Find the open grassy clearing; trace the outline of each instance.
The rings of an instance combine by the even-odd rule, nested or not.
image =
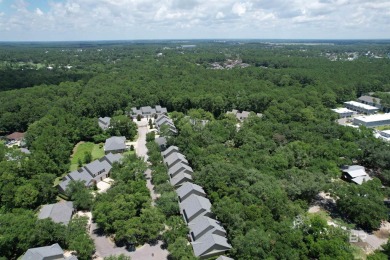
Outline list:
[[[70,171],[76,170],[78,168],[78,164],[79,158],[83,163],[84,166],[84,158],[86,153],[90,152],[92,155],[92,160],[100,159],[100,158],[104,156],[103,144],[95,144],[91,142],[86,142],[84,143],[80,143],[76,145],[74,152],[71,157],[71,160]]]

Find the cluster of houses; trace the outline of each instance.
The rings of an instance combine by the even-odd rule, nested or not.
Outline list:
[[[365,115],[354,117],[353,120],[353,125],[358,126],[362,125],[370,128],[387,125],[390,125],[390,113],[378,114],[377,113],[381,108],[382,110],[381,99],[370,96],[362,96],[356,101],[350,101],[344,102],[344,108],[331,109],[338,114],[340,118],[347,118],[351,117],[356,114],[363,114]]]
[[[248,118],[251,112],[245,111],[243,111],[241,112],[235,109],[231,110],[233,111],[229,111],[225,114],[231,114],[235,116],[239,121],[243,121]],[[263,115],[261,113],[257,113],[256,115],[261,118]]]
[[[68,225],[75,211],[73,206],[73,202],[69,201],[63,201],[53,204],[43,205],[38,215],[38,219],[43,219],[50,218],[53,222],[65,225]],[[58,243],[48,246],[33,248],[28,249],[24,255],[19,259],[24,260],[49,260],[53,259],[64,260],[77,260],[77,257],[69,253],[67,253],[66,255]]]
[[[71,172],[63,178],[61,182],[59,183],[58,188],[61,193],[65,193],[66,189],[71,181],[84,181],[86,187],[90,187],[97,184],[97,183],[110,176],[110,172],[112,168],[114,163],[118,163],[122,161],[123,155],[119,154],[108,153],[103,157],[88,164],[76,170]]]
[[[180,211],[190,230],[189,236],[194,251],[194,255],[202,259],[213,257],[220,255],[231,249],[231,245],[227,242],[226,231],[223,227],[220,222],[214,219],[214,215],[211,211],[211,204],[202,187],[192,182],[193,169],[189,165],[189,163],[184,155],[179,152],[179,148],[175,146],[171,146],[162,152],[163,160],[168,168],[168,172],[170,179],[170,183],[175,187],[179,203]],[[226,257],[222,256],[217,259],[231,259]]]
[[[161,133],[165,131],[162,130],[165,128],[170,134],[175,135],[177,134],[177,130],[172,120],[167,115],[163,114],[164,115],[159,115],[155,121],[155,126],[157,130]]]
[[[131,108],[131,110],[128,115],[134,119],[138,117],[150,119],[148,118],[154,118],[154,117],[162,115],[167,114],[167,109],[158,105],[156,105],[155,108],[148,106],[141,107],[138,109],[135,107]]]

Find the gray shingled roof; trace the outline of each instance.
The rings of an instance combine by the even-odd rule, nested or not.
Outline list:
[[[112,165],[116,162],[120,162],[123,158],[123,155],[119,154],[114,154],[110,153],[106,155],[102,158],[105,159],[106,159],[110,165]]]
[[[192,176],[186,173],[182,172],[180,173],[179,173],[174,177],[170,179],[170,182],[172,186],[179,186],[183,184],[184,182],[188,182],[192,181]]]
[[[155,109],[154,109],[149,106],[144,106],[146,107],[141,107],[141,109],[140,109],[143,115],[148,115],[156,113]]]
[[[168,156],[172,153],[175,152],[179,152],[179,148],[176,146],[171,146],[168,148],[163,152],[162,153],[162,154],[164,158]]]
[[[189,224],[190,232],[193,234],[194,238],[193,236],[194,241],[196,241],[202,238],[205,234],[209,233],[216,234],[222,236],[226,236],[226,231],[223,227],[220,222],[216,220],[206,216],[200,216],[202,217],[198,217]]]
[[[174,127],[175,129],[175,126],[172,120],[168,118],[163,118],[160,120],[155,122],[156,126],[157,127],[159,128],[164,125],[168,125],[170,127]]]
[[[80,181],[84,181],[86,186],[89,186],[94,178],[98,183],[100,175],[109,173],[112,168],[112,164],[115,162],[121,162],[123,156],[119,154],[115,154],[109,153],[102,158],[94,161],[77,170],[71,172],[66,176],[63,179],[59,186],[64,192],[65,190],[71,180]]]
[[[25,254],[21,257],[21,260],[43,260],[47,259],[66,260],[77,260],[76,256],[65,257],[62,249],[59,245],[58,243],[57,243],[50,246],[40,247],[28,249]]]
[[[202,187],[196,184],[190,182],[186,182],[188,183],[184,183],[180,188],[179,187],[176,191],[181,200],[182,202],[192,194],[197,194],[195,195],[206,197],[206,194]]]
[[[125,145],[126,139],[124,136],[115,136],[107,139],[106,139],[104,147],[105,152],[113,151],[124,150],[126,149],[126,143]]]
[[[357,99],[360,101],[361,101],[369,103],[374,103],[379,104],[381,103],[381,99],[379,98],[374,97],[370,96],[362,96]]]
[[[208,234],[204,236],[199,240],[191,243],[193,247],[195,257],[203,257],[208,255],[212,255],[217,253],[221,253],[231,249],[231,245],[228,243],[226,238],[221,236],[209,233]]]
[[[177,163],[170,168],[169,167],[168,172],[171,177],[175,177],[178,173],[184,172],[188,174],[192,174],[193,173],[193,169],[189,166],[183,163],[179,162],[180,163]]]
[[[84,167],[77,170],[73,171],[67,175],[73,180],[78,181],[84,181],[85,183],[85,185],[89,185],[93,178],[92,177],[88,171],[87,171]]]
[[[175,153],[172,153],[168,156],[164,158],[164,162],[166,163],[168,167],[172,167],[174,165],[179,162],[182,162],[184,164],[189,165],[188,161],[187,160],[184,155],[178,152],[173,152]]]
[[[165,146],[167,144],[167,140],[166,137],[159,137],[155,139],[155,142],[160,146]]]
[[[211,212],[211,204],[209,200],[209,199],[200,196],[194,195],[190,195],[186,200],[181,202],[180,204],[179,204],[182,214],[184,210],[186,213],[187,219],[189,223],[195,219],[196,217],[203,216],[206,214],[210,214]]]
[[[108,128],[110,125],[111,118],[109,117],[99,117],[98,121],[99,127],[103,129],[104,130],[108,129]]]
[[[73,212],[74,208],[73,207],[73,202],[69,201],[65,202],[66,201],[62,201],[55,204],[43,205],[38,216],[39,219],[42,219],[51,218],[53,222],[57,223],[61,223],[67,225],[71,219]]]
[[[168,116],[164,115],[160,115],[160,117],[159,115],[155,121],[156,124],[160,121],[164,119],[170,119]]]
[[[84,169],[88,171],[88,172],[93,178],[102,173],[103,172],[107,173],[108,172],[110,171],[112,167],[108,161],[107,161],[104,157],[99,160],[92,161],[92,162],[84,166]]]

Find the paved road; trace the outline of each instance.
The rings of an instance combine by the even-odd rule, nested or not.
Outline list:
[[[137,121],[138,129],[138,137],[137,142],[136,153],[139,157],[143,157],[145,162],[148,158],[146,144],[146,135],[148,131],[148,123],[145,121]]]
[[[96,223],[92,223],[91,228],[91,236],[95,243],[96,249],[96,255],[99,260],[112,255],[116,255],[117,256],[123,254],[127,256],[130,256],[132,260],[166,260],[168,255],[168,251],[161,249],[162,242],[160,240],[157,245],[152,246],[148,244],[143,245],[142,247],[138,248],[133,252],[129,252],[125,247],[118,247],[105,236],[101,234],[97,228]]]

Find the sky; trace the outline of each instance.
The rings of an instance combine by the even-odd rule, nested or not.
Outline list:
[[[0,41],[70,41],[93,40],[129,40],[152,39],[390,39],[390,0],[252,0],[244,1],[222,0],[0,0]]]

